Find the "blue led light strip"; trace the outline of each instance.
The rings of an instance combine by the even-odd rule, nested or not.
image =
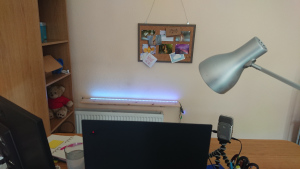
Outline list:
[[[129,99],[113,98],[89,98],[92,100],[96,100],[111,101],[126,101],[141,102],[151,102],[166,103],[178,103],[178,101],[174,101],[162,100],[153,100],[137,99]]]

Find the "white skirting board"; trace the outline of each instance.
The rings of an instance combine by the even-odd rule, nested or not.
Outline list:
[[[158,111],[143,111],[131,110],[133,111],[125,110],[117,110],[119,111],[111,110],[92,110],[84,109],[86,110],[81,110],[77,109],[79,110],[75,110],[76,126],[76,132],[78,133],[82,133],[82,125],[81,121],[84,120],[104,120],[125,121],[137,121],[158,122],[163,122],[164,116],[162,112]]]

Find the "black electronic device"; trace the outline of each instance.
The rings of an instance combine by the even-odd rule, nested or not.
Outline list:
[[[42,120],[38,117],[32,114],[10,101],[1,96],[0,97],[0,131],[1,147],[0,153],[4,158],[4,159],[7,164],[8,169],[55,169],[55,166],[53,160],[45,131]]]
[[[118,121],[84,120],[82,122],[84,149],[85,165],[86,169],[92,169],[96,168],[107,169],[117,169],[121,168],[130,169],[186,169],[206,169],[211,137],[212,125],[196,124],[171,123],[155,122],[140,122]]]
[[[0,156],[1,154],[4,158],[5,157],[2,161],[7,164],[8,168],[13,168],[11,167],[18,168],[23,168],[21,163],[20,158],[18,153],[13,139],[11,133],[9,129],[0,123]]]
[[[233,128],[233,119],[231,117],[220,115],[219,118],[217,134],[218,140],[222,143],[226,143],[230,142],[232,136]]]
[[[233,126],[233,118],[226,116],[220,115],[219,118],[218,126],[218,130],[213,132],[217,133],[217,136],[220,144],[221,144],[220,148],[219,148],[211,153],[209,155],[210,158],[215,157],[216,157],[215,161],[216,163],[215,168],[218,169],[219,169],[220,165],[219,166],[221,156],[223,156],[223,159],[229,168],[230,162],[224,151],[226,150],[226,144],[229,143],[232,138]]]

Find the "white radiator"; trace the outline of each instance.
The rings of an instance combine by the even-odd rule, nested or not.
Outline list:
[[[76,132],[78,133],[82,133],[82,125],[81,121],[84,120],[104,120],[125,121],[137,121],[158,122],[163,122],[163,117],[164,119],[163,113],[158,111],[130,111],[126,110],[122,111],[117,111],[107,110],[109,111],[103,110],[75,110],[76,126]]]

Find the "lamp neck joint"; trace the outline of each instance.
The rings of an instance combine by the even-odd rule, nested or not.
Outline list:
[[[253,65],[256,61],[256,59],[253,59],[249,61],[244,65],[244,68],[253,67]]]

